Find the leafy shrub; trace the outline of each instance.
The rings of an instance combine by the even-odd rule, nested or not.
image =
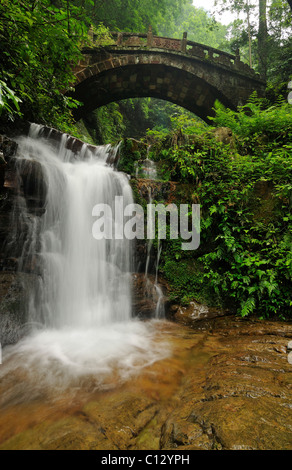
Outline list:
[[[176,181],[186,182],[193,187],[192,202],[201,203],[201,244],[199,249],[193,252],[184,252],[172,241],[165,242],[161,258],[161,269],[173,287],[173,291],[185,301],[191,297],[199,299],[203,296],[207,302],[217,303],[233,309],[243,316],[254,314],[264,317],[277,316],[283,318],[292,318],[292,183],[292,107],[285,104],[263,109],[261,103],[252,102],[235,112],[224,108],[217,103],[214,122],[231,128],[236,135],[236,146],[232,147],[216,141],[210,132],[190,142],[161,149],[160,154],[162,165]]]

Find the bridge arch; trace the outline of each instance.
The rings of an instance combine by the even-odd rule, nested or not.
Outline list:
[[[170,39],[166,44],[160,41],[167,38],[156,38],[156,45],[153,37],[149,48],[149,36],[146,44],[141,42],[146,35],[135,36],[128,34],[126,45],[121,42],[121,35],[117,37],[116,43],[101,50],[93,48],[83,50],[83,59],[74,70],[77,80],[72,96],[83,104],[75,112],[76,121],[93,110],[111,102],[129,98],[149,96],[173,102],[191,111],[208,122],[208,116],[212,116],[214,103],[216,99],[229,108],[234,109],[245,102],[255,89],[261,96],[264,92],[265,84],[255,72],[244,64],[235,56],[191,42]],[[187,50],[187,44],[192,45],[192,49]]]

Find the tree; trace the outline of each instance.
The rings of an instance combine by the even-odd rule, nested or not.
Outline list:
[[[176,16],[180,11],[183,5],[190,2],[187,0],[103,0],[93,0],[87,7],[87,12],[94,24],[98,25],[101,22],[113,31],[117,30],[135,32],[146,32],[150,23],[155,33],[158,33],[158,23],[161,18],[170,14]]]
[[[268,38],[267,23],[267,0],[259,0],[259,17],[258,40],[258,50],[259,72],[260,74],[265,80],[267,75],[267,42]]]
[[[175,15],[174,16],[170,10],[164,17],[161,17],[158,26],[160,35],[178,38],[182,37],[183,32],[188,32],[188,39],[197,42],[216,48],[229,49],[226,42],[227,27],[214,20],[212,16],[207,11],[202,8],[197,8],[189,1],[183,5],[179,14]]]
[[[74,106],[74,101],[64,95],[64,91],[70,87],[74,80],[72,65],[79,59],[81,43],[88,40],[87,30],[90,22],[86,14],[86,8],[87,0],[75,5],[65,0],[52,1],[46,0],[31,1],[27,0],[0,0],[0,54],[2,70],[0,78],[2,90],[0,104],[1,117],[3,125],[8,120],[12,121],[19,115],[28,120],[57,125],[63,118],[70,119],[70,107]]]
[[[248,4],[248,0],[217,0],[217,7],[222,11],[230,10],[239,14],[246,13],[246,22],[240,20],[236,20],[230,34],[231,46],[235,51],[236,47],[240,47],[241,56],[245,61],[250,63],[250,59],[248,56],[252,55],[252,65],[265,79],[275,81],[281,81],[288,80],[291,73],[291,60],[289,59],[291,51],[292,19],[292,13],[286,0],[257,0],[257,3],[253,3]],[[250,41],[249,54],[246,53]],[[286,62],[283,63],[284,56]],[[283,76],[283,69],[285,72]]]

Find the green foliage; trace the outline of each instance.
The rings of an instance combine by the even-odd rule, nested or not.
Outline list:
[[[196,134],[200,135],[202,133],[208,128],[207,124],[199,118],[194,115],[194,114],[184,110],[184,112],[176,113],[171,116],[172,130],[180,129],[184,134],[190,134],[188,135]]]
[[[279,316],[283,318],[292,318],[292,218],[291,214],[292,200],[292,122],[291,107],[284,104],[263,110],[263,103],[257,103],[254,96],[248,105],[235,112],[216,106],[216,116],[214,121],[220,125],[228,126],[238,134],[234,145],[226,145],[216,141],[212,130],[199,137],[194,136],[173,146],[173,136],[159,149],[157,157],[172,180],[187,182],[193,189],[192,202],[201,203],[201,246],[194,252],[182,252],[175,240],[165,240],[161,259],[161,268],[173,287],[174,294],[186,300],[203,297],[211,305],[218,304],[235,310],[243,316],[254,314],[264,317]]]
[[[0,117],[2,113],[2,112],[6,112],[10,118],[10,120],[14,112],[20,116],[21,116],[19,103],[21,103],[21,99],[16,96],[13,90],[12,90],[8,87],[4,81],[0,80]]]
[[[227,27],[214,20],[210,14],[203,8],[196,8],[192,3],[192,1],[185,1],[180,10],[175,14],[170,10],[161,18],[158,26],[159,32],[162,36],[165,36],[177,38],[182,38],[183,32],[188,32],[188,40],[204,44],[216,48],[230,51],[226,39]]]
[[[210,117],[218,127],[222,126],[229,127],[237,135],[244,138],[249,137],[257,138],[261,135],[266,135],[270,143],[276,139],[276,145],[278,145],[280,140],[285,141],[289,140],[292,136],[292,106],[284,102],[282,106],[273,105],[264,110],[260,101],[254,93],[247,104],[241,107],[238,113],[229,109],[225,109],[223,105],[217,101],[215,105],[216,116],[214,118]]]
[[[119,150],[120,152],[120,158],[118,166],[118,170],[124,172],[128,174],[133,175],[135,174],[135,166],[136,162],[141,159],[141,153],[135,147],[132,140],[130,139],[125,139],[122,143]]]
[[[100,145],[110,143],[108,142],[114,143],[121,141],[124,135],[125,127],[124,120],[119,107],[118,103],[110,103],[110,104],[97,109],[91,113],[86,116],[83,121],[95,144]]]
[[[147,97],[149,98],[135,98],[122,100],[117,103],[112,103],[90,113],[85,117],[84,122],[89,132],[98,144],[111,142],[123,138],[132,138],[139,139],[144,138],[145,134],[151,138],[166,136],[171,129],[181,128],[184,132],[190,134],[199,133],[208,126],[192,113],[179,106],[163,100]]]
[[[175,17],[179,15],[182,5],[189,3],[189,0],[108,0],[105,2],[94,2],[94,5],[87,9],[88,13],[96,25],[101,21],[112,31],[121,30],[121,31],[146,32],[150,23],[156,33],[158,30],[158,26],[162,18],[167,18],[169,13]]]
[[[234,54],[237,48],[240,50],[240,57],[244,62],[249,63],[249,38],[248,31],[250,31],[251,45],[252,65],[255,70],[259,72],[267,72],[267,77],[268,81],[275,83],[283,81],[288,81],[291,76],[292,64],[292,12],[286,0],[272,0],[268,2],[261,0],[254,2],[247,2],[244,0],[215,0],[215,8],[219,14],[223,14],[227,11],[231,11],[240,16],[229,27],[228,35],[229,39],[229,47]],[[261,70],[261,63],[264,59],[266,71]],[[266,22],[265,15],[259,14],[261,12],[266,11]],[[250,21],[248,23],[248,13]],[[250,22],[250,28],[247,26]]]
[[[200,297],[201,279],[200,273],[196,272],[194,265],[190,264],[185,261],[182,261],[178,263],[176,259],[171,259],[171,251],[166,258],[164,254],[165,261],[161,270],[167,279],[172,285],[172,289],[170,297],[171,300],[177,300],[181,304],[186,304],[195,298]],[[174,252],[174,256],[177,254]],[[177,248],[179,249],[179,245]]]
[[[202,178],[220,182],[227,177],[226,169],[229,158],[225,148],[222,146],[221,142],[217,142],[212,131],[208,131],[201,135],[182,135],[179,130],[178,133],[173,132],[170,138],[165,138],[162,143],[163,149],[158,143],[153,148],[153,159],[158,160],[160,168],[164,171],[168,171],[169,177],[172,181],[181,181],[199,184]],[[173,142],[178,141],[181,137],[182,145],[173,145]],[[154,156],[157,151],[158,155]]]
[[[62,128],[62,125],[72,126],[71,109],[77,106],[76,102],[65,95],[65,91],[70,89],[74,81],[72,66],[79,60],[81,44],[87,41],[88,22],[84,6],[88,2],[83,2],[79,5],[72,4],[64,0],[53,2],[46,0],[33,1],[1,0],[0,5],[0,20],[1,82],[2,95],[1,108],[1,120],[4,126],[8,120],[14,120],[20,116],[27,120],[40,122]]]

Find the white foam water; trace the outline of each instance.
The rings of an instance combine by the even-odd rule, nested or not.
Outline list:
[[[109,147],[99,147],[95,150],[82,147],[77,155],[67,148],[65,134],[59,144],[40,137],[41,126],[32,125],[29,136],[19,139],[18,163],[20,167],[24,160],[31,159],[41,165],[47,188],[45,211],[41,217],[39,230],[28,230],[30,239],[26,241],[26,251],[23,256],[39,247],[38,255],[41,260],[41,275],[29,303],[28,323],[42,327],[33,331],[16,345],[5,348],[3,354],[3,364],[0,370],[1,385],[14,384],[1,390],[2,400],[7,401],[10,396],[30,399],[36,394],[47,388],[60,390],[80,386],[80,381],[90,376],[93,388],[101,386],[106,376],[115,373],[123,380],[141,368],[167,355],[167,346],[155,341],[155,322],[143,323],[131,318],[131,275],[133,255],[131,242],[127,240],[95,240],[92,234],[93,217],[92,210],[96,204],[103,203],[110,205],[114,216],[114,196],[123,196],[124,205],[133,203],[132,192],[126,175],[117,172],[106,164]],[[15,377],[25,374],[25,388],[15,384],[11,378],[12,371]],[[22,393],[17,392],[19,386]]]
[[[144,368],[169,355],[169,348],[166,341],[157,341],[156,321],[144,323],[137,320],[124,322],[93,328],[83,328],[47,329],[32,333],[15,345],[4,347],[3,363],[0,369],[0,405],[4,406],[33,401],[37,399],[48,399],[52,402],[58,400],[61,394],[65,393],[68,400],[76,397],[76,392],[82,398],[85,394],[110,388],[140,372]]]

